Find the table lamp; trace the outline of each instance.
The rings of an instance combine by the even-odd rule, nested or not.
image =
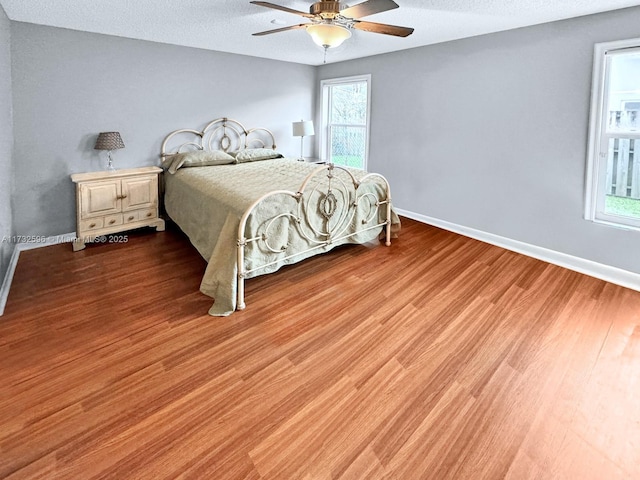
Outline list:
[[[115,167],[113,166],[112,155],[112,150],[124,148],[125,146],[119,132],[101,132],[98,136],[94,149],[99,150],[108,150],[108,162],[107,171],[116,171]]]
[[[309,120],[310,121],[302,121],[292,123],[293,137],[301,137],[301,151],[299,161],[304,161],[303,152],[303,140],[305,136],[311,136],[315,134],[314,129],[313,122]]]

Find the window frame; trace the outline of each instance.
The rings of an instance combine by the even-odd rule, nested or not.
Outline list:
[[[590,112],[585,193],[585,203],[584,218],[593,222],[629,230],[640,230],[640,220],[604,212],[604,201],[605,193],[601,194],[601,182],[606,181],[608,140],[617,136],[607,132],[604,123],[605,114],[608,110],[607,95],[609,76],[608,64],[613,55],[624,53],[628,53],[634,50],[640,51],[640,38],[600,43],[595,45],[594,50]],[[640,139],[640,131],[636,134],[626,133],[623,137],[628,138]]]
[[[365,152],[362,169],[367,170],[369,153],[370,133],[371,99],[371,74],[355,75],[356,76],[341,77],[321,80],[320,85],[321,99],[320,97],[321,111],[320,126],[321,124],[319,143],[320,148],[319,155],[321,161],[329,161],[329,157],[331,151],[329,129],[329,115],[331,107],[331,102],[330,87],[340,85],[366,82],[367,88],[367,100],[366,123],[364,126],[365,136]]]

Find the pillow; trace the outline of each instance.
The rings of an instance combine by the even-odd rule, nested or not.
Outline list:
[[[256,148],[252,149],[245,149],[234,152],[230,154],[235,157],[235,163],[243,163],[264,160],[279,158],[283,158],[284,156],[278,152],[274,150],[265,148]]]
[[[165,167],[168,163],[168,172],[174,174],[180,168],[231,164],[235,162],[235,159],[230,155],[223,151],[218,150],[210,151],[197,150],[188,152],[180,153],[170,156],[164,165]]]

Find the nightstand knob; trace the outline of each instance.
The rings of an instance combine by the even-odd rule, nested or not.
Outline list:
[[[89,226],[89,228],[93,228],[97,225],[95,223],[91,223]]]
[[[146,216],[149,217],[153,216],[152,215],[151,211],[150,213],[149,211]]]
[[[109,223],[110,225],[115,223],[117,221],[113,219],[109,221]]]
[[[117,196],[117,199],[121,200],[127,198],[127,195],[121,195]]]
[[[131,217],[128,217],[129,222],[130,221],[134,219],[134,216],[129,216]]]

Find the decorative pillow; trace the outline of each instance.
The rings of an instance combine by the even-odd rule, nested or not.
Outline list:
[[[235,162],[235,159],[230,155],[223,151],[218,150],[210,151],[196,150],[198,151],[193,151],[176,154],[168,158],[165,164],[169,164],[168,171],[169,173],[173,174],[180,168],[231,164]]]
[[[264,160],[279,158],[283,158],[284,156],[278,152],[274,150],[265,148],[256,148],[252,149],[245,149],[234,152],[230,154],[235,157],[235,163],[243,163]]]

